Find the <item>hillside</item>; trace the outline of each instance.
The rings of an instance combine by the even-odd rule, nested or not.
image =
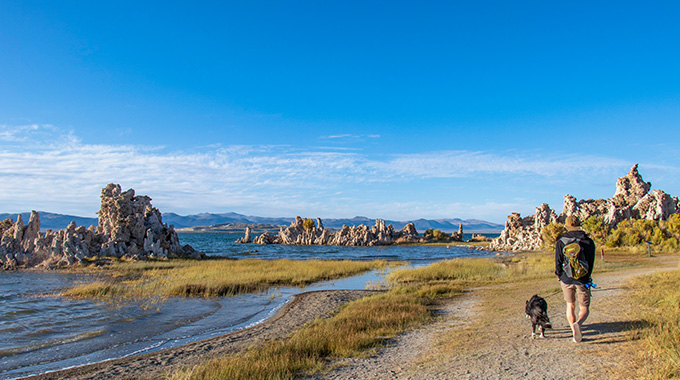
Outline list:
[[[91,225],[98,226],[98,218],[94,217],[94,218],[83,217],[39,211],[41,231],[49,229],[54,230],[58,230],[66,228],[71,221],[75,221],[76,225],[88,227]],[[0,220],[11,219],[15,222],[17,218],[17,214],[4,213],[0,213]],[[30,212],[23,212],[21,213],[24,224],[28,223],[30,215]]]
[[[267,225],[282,225],[287,226],[295,219],[292,217],[283,217],[279,218],[248,216],[235,213],[216,214],[204,213],[195,215],[183,216],[172,213],[164,213],[163,221],[178,228],[215,226],[233,223],[241,223]],[[475,219],[464,220],[455,218],[456,219],[438,219],[434,220],[424,219],[401,221],[385,220],[386,224],[392,224],[395,229],[401,229],[407,224],[413,222],[420,233],[430,228],[437,229],[447,232],[457,231],[461,222],[465,232],[488,233],[499,233],[504,227],[503,225]],[[357,225],[364,224],[370,226],[375,225],[375,219],[359,216],[356,217],[336,219],[332,218],[322,219],[325,228],[341,229],[343,225]]]
[[[163,222],[169,225],[174,225],[176,229],[182,229],[191,228],[197,231],[242,231],[248,224],[255,230],[278,230],[278,226],[287,226],[293,221],[295,217],[268,217],[248,216],[231,212],[232,213],[203,213],[184,216],[173,213],[162,213]],[[400,229],[412,221],[420,233],[430,228],[450,232],[457,231],[462,222],[465,233],[499,233],[504,227],[503,225],[476,219],[470,219],[464,220],[456,218],[452,219],[421,219],[401,221],[386,220],[386,224],[392,224],[395,229]],[[71,221],[75,221],[78,226],[98,225],[98,219],[53,213],[40,211],[41,229],[48,229],[57,230],[65,228]],[[340,229],[344,225],[357,225],[364,224],[372,227],[375,223],[375,219],[359,216],[353,218],[331,219],[322,219],[324,226],[328,228]],[[1,213],[0,220],[9,219],[16,220],[17,214]],[[24,223],[28,223],[29,212],[21,213]]]

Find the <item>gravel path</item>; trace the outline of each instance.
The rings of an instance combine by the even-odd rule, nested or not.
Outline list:
[[[634,269],[595,276],[599,287],[594,290],[590,316],[583,329],[583,341],[577,344],[572,341],[571,331],[565,316],[565,305],[557,280],[539,282],[529,290],[513,284],[503,286],[503,291],[480,288],[449,301],[439,309],[440,319],[435,323],[418,330],[399,335],[387,348],[380,349],[377,355],[364,359],[351,359],[338,362],[341,367],[327,373],[311,377],[310,379],[363,379],[537,379],[605,378],[618,363],[621,349],[626,345],[625,326],[629,321],[622,301],[625,291],[624,284],[631,277],[653,272],[678,268],[678,257],[658,258],[659,268]],[[547,298],[553,329],[546,332],[546,339],[532,339],[530,322],[524,318],[524,302],[537,292]],[[441,343],[440,338],[455,332],[465,344],[453,351]],[[497,315],[497,318],[483,319],[482,315]]]

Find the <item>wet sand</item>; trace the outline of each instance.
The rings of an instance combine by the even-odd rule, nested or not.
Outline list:
[[[276,339],[284,338],[307,323],[314,321],[318,317],[331,316],[342,304],[376,293],[376,291],[360,290],[325,290],[304,293],[294,296],[293,300],[285,305],[276,315],[262,323],[252,327],[221,336],[200,341],[174,348],[141,355],[128,357],[27,377],[27,379],[145,379],[157,379],[179,368],[195,365],[213,358],[242,351],[255,344]]]

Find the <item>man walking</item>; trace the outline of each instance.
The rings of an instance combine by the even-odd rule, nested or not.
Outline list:
[[[581,327],[588,316],[591,296],[590,289],[592,282],[591,275],[593,270],[595,258],[595,245],[593,241],[581,228],[580,220],[575,216],[568,216],[565,221],[565,227],[568,231],[556,242],[555,253],[555,273],[559,279],[567,305],[566,316],[573,332],[573,341],[578,343],[582,340]],[[578,319],[576,319],[576,302],[578,298],[579,310]]]

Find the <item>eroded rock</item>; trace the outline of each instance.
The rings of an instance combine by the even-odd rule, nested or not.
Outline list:
[[[419,242],[420,238],[413,223],[407,224],[402,230],[396,231],[392,225],[386,225],[384,220],[378,219],[372,229],[365,225],[351,226],[344,225],[340,230],[335,231],[324,228],[322,221],[318,217],[313,224],[309,222],[305,223],[305,220],[298,216],[287,228],[281,228],[277,237],[265,232],[252,241],[257,244],[317,245],[364,246],[389,245],[393,244]]]
[[[672,214],[680,212],[680,200],[660,190],[649,191],[652,183],[644,181],[638,170],[637,163],[630,170],[627,175],[618,179],[614,196],[609,199],[592,199],[578,200],[569,194],[565,195],[562,213],[557,217],[546,203],[539,207],[534,215],[521,219],[518,213],[514,213],[509,216],[504,229],[498,238],[492,240],[490,249],[511,251],[539,249],[542,245],[541,236],[542,229],[551,222],[558,222],[563,223],[567,216],[576,215],[582,222],[592,216],[598,217],[611,227],[615,227],[621,221],[633,218],[638,219],[665,220]]]
[[[161,213],[151,205],[151,198],[144,196],[135,196],[134,190],[121,191],[120,185],[109,184],[102,191],[98,227],[76,226],[75,222],[71,222],[67,228],[55,232],[48,230],[44,233],[40,233],[40,221],[38,212],[32,211],[28,224],[24,227],[22,218],[19,214],[15,223],[10,219],[0,222],[0,262],[4,269],[15,269],[19,267],[42,267],[46,268],[63,267],[81,263],[84,259],[102,256],[114,256],[132,259],[167,258],[181,257],[186,258],[200,258],[205,256],[188,245],[181,246],[174,228],[163,223]]]

